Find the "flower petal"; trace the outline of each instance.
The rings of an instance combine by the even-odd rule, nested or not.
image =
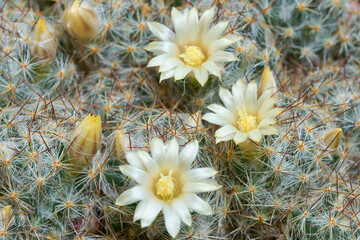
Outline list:
[[[273,126],[271,126],[264,128],[260,129],[260,130],[263,136],[264,135],[279,135],[279,132],[277,128]]]
[[[276,101],[276,99],[275,98],[271,98],[266,101],[260,106],[259,105],[258,112],[258,116],[259,120],[261,120],[265,118],[270,118],[266,116],[268,115],[267,114],[273,107],[274,109],[274,105]]]
[[[179,158],[180,162],[184,162],[187,167],[189,168],[195,160],[198,153],[199,146],[198,141],[194,140],[186,145],[182,150],[179,156]]]
[[[138,153],[139,159],[141,160],[145,167],[148,171],[152,171],[152,170],[157,168],[157,162],[153,160],[147,152],[139,150]]]
[[[186,64],[181,63],[175,70],[174,75],[175,80],[177,80],[184,79],[192,70],[192,68],[188,66],[184,65]]]
[[[251,131],[248,134],[249,138],[254,141],[256,142],[260,142],[260,141],[262,137],[262,135],[259,129],[255,129]]]
[[[199,180],[206,179],[212,177],[218,173],[215,169],[211,168],[198,168],[196,169],[191,169],[191,170],[187,172],[188,179],[192,179],[189,181],[194,181],[194,182]]]
[[[211,7],[211,8],[207,10],[203,13],[201,18],[199,22],[200,33],[202,36],[209,31],[211,25],[215,12],[215,7]]]
[[[154,67],[162,65],[168,58],[171,58],[171,55],[167,54],[163,54],[158,56],[157,56],[151,59],[148,64],[147,67]]]
[[[193,193],[190,193],[185,195],[185,201],[187,204],[188,208],[193,210],[200,214],[205,215],[211,215],[213,212],[209,204]]]
[[[222,106],[217,104],[212,104],[207,107],[207,108],[219,115],[224,117],[225,120],[231,125],[235,125],[236,123],[235,117],[234,117],[233,113],[229,111],[229,110]]]
[[[178,199],[174,199],[171,204],[176,213],[179,217],[181,221],[183,221],[186,225],[191,226],[192,221],[190,213],[183,199],[176,198]]]
[[[221,51],[217,51],[209,58],[213,61],[218,62],[229,62],[238,60],[238,59],[235,54],[231,53],[232,52]]]
[[[268,126],[275,123],[275,120],[270,118],[265,118],[267,119],[262,119],[258,126],[258,130],[259,129],[263,128],[270,127]]]
[[[164,217],[165,223],[166,228],[169,234],[170,234],[174,239],[179,232],[180,228],[180,220],[178,216],[175,211],[175,210],[169,207],[165,207],[163,210]]]
[[[176,163],[178,162],[179,152],[179,146],[177,141],[175,137],[168,143],[166,154],[167,159],[172,161]]]
[[[223,141],[227,141],[233,139],[235,135],[238,131],[234,126],[230,125],[226,125],[222,127],[215,132],[216,142],[217,143]]]
[[[165,148],[164,144],[162,140],[158,138],[153,138],[151,142],[151,150],[152,158],[156,161],[158,161],[165,157]]]
[[[126,159],[129,164],[142,170],[144,170],[144,166],[140,159],[139,158],[137,153],[135,152],[127,152],[126,155]]]
[[[237,144],[241,143],[247,140],[248,136],[248,134],[243,132],[237,132],[234,138],[234,142]]]
[[[245,95],[245,103],[246,109],[248,114],[255,116],[256,116],[257,110],[257,86],[255,82],[253,81],[248,84]]]
[[[211,56],[211,53],[215,53],[217,51],[222,50],[228,46],[241,39],[241,37],[239,36],[232,35],[228,35],[224,37],[214,41],[210,43],[210,44],[208,47],[208,51],[210,54]]]
[[[206,68],[207,71],[216,76],[220,78],[221,78],[221,70],[219,66],[213,61],[211,60],[209,60],[205,62],[202,65],[202,67]]]
[[[160,84],[163,80],[170,78],[174,76],[174,70],[168,70],[170,71],[162,72],[162,73],[159,80]]]
[[[147,200],[143,200],[139,202],[135,210],[134,216],[133,220],[134,222],[142,218],[140,217],[142,216],[144,211],[148,204],[148,201]]]
[[[284,109],[280,108],[274,108],[270,110],[266,113],[266,118],[274,118],[279,115],[283,110],[284,112]]]
[[[183,188],[183,191],[186,192],[198,193],[205,192],[214,191],[222,187],[214,180],[212,179],[205,179],[207,180],[203,180],[195,182],[190,182],[186,184]]]
[[[204,86],[208,79],[208,73],[206,69],[201,67],[202,68],[194,68],[193,70],[195,77],[197,80],[201,85],[202,86]]]
[[[123,192],[117,199],[115,203],[117,205],[121,206],[128,205],[141,200],[145,199],[147,195],[145,190],[144,187],[140,186],[135,186]]]
[[[217,125],[223,126],[228,124],[227,120],[222,116],[218,114],[212,113],[207,113],[201,118],[204,120],[210,123]]]
[[[208,42],[211,42],[219,38],[223,32],[224,32],[227,27],[229,23],[229,21],[223,21],[221,22],[220,22],[210,29],[205,35],[206,37],[203,39],[207,39]]]
[[[184,30],[183,30],[186,25],[186,20],[181,12],[174,7],[172,9],[171,16],[175,31],[176,35],[176,40],[179,42],[183,42],[184,34],[183,35]]]
[[[219,91],[219,96],[222,101],[227,109],[228,109],[233,112],[236,110],[234,106],[234,102],[233,97],[229,90],[226,89],[221,87]]]
[[[160,65],[159,72],[163,72],[168,71],[175,68],[176,67],[183,64],[177,57],[170,57],[168,58]]]
[[[171,42],[167,42],[161,41],[163,42],[158,41],[154,41],[154,42],[149,43],[144,49],[148,51],[154,52],[157,56],[158,55],[165,53],[169,54],[174,56],[179,54],[179,50],[177,45]]]
[[[148,202],[147,206],[143,209],[143,213],[141,217],[141,228],[146,227],[152,224],[152,223],[155,219],[159,213],[163,208],[162,202],[156,199],[153,199]]]
[[[140,184],[146,182],[147,182],[147,178],[148,176],[146,172],[136,167],[129,165],[123,165],[119,167],[122,173],[127,176],[129,177],[135,181]]]
[[[168,28],[164,25],[156,22],[148,22],[148,26],[152,33],[159,38],[164,41],[174,41],[175,38],[175,34]]]

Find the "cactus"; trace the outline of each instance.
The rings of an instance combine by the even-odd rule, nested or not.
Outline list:
[[[359,40],[360,4],[354,0],[279,0],[275,1],[225,0],[214,1],[152,0],[120,1],[86,0],[47,1],[4,0],[0,4],[0,194],[0,238],[8,239],[360,239],[359,165],[360,147],[360,61]]]

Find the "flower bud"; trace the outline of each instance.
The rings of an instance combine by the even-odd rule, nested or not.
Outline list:
[[[258,96],[261,96],[265,91],[269,89],[273,89],[273,94],[276,90],[276,87],[275,80],[271,71],[269,67],[270,66],[266,66],[262,74],[258,91]]]
[[[10,222],[12,215],[12,206],[10,205],[6,206],[4,208],[0,209],[0,222],[5,225],[6,225]]]
[[[114,143],[114,154],[119,157],[119,156],[123,156],[126,151],[128,151],[129,142],[125,135],[123,134],[122,130],[118,130],[116,133]]]
[[[40,59],[53,58],[55,56],[57,48],[57,42],[54,33],[50,31],[44,19],[39,19],[36,25],[33,33],[29,40],[30,49],[33,55]]]
[[[333,128],[335,129],[331,129],[324,131],[323,136],[323,140],[324,144],[329,148],[327,149],[333,150],[337,149],[339,147],[342,135],[342,129],[340,128]]]
[[[101,136],[102,132],[101,118],[100,115],[96,116],[89,114],[85,119],[81,121],[79,125],[74,128],[70,135],[70,140],[69,157],[72,163],[77,167],[81,168],[87,165],[93,158],[100,147]]]
[[[67,9],[64,14],[64,23],[67,30],[70,35],[77,39],[81,41],[88,41],[96,37],[100,29],[100,21],[97,13],[93,7],[89,3],[84,2],[80,4],[78,0],[75,0],[72,6]]]

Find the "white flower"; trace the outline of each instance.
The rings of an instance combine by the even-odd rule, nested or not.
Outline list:
[[[161,74],[160,81],[173,77],[177,80],[183,79],[191,72],[203,87],[208,78],[208,72],[216,76],[221,77],[222,62],[238,60],[233,53],[223,51],[223,49],[239,40],[239,36],[228,34],[224,37],[220,37],[228,25],[228,21],[220,22],[210,29],[211,24],[215,11],[214,6],[208,10],[204,12],[199,21],[198,12],[196,8],[190,10],[186,9],[183,14],[175,8],[172,9],[171,17],[174,25],[175,33],[165,26],[159,23],[153,22],[147,23],[150,29],[161,41],[152,42],[144,48],[159,56],[155,57],[148,62],[148,67],[160,66],[159,71]]]
[[[179,145],[175,138],[165,144],[158,138],[154,138],[151,143],[151,152],[152,156],[142,150],[129,152],[126,154],[126,158],[130,165],[124,165],[120,166],[121,172],[135,181],[138,185],[122,193],[116,201],[116,204],[121,206],[131,204],[135,202],[140,201],[136,208],[134,215],[134,221],[141,220],[141,227],[148,227],[155,219],[161,210],[164,215],[166,229],[174,239],[180,230],[180,220],[191,227],[191,221],[190,209],[207,216],[213,213],[210,205],[195,194],[198,193],[212,191],[219,189],[220,187],[214,179],[207,179],[213,176],[218,172],[211,168],[206,168],[190,169],[196,158],[198,150],[198,142],[194,141],[187,144],[179,155]]]
[[[249,139],[255,142],[260,142],[263,135],[267,135],[278,134],[278,130],[272,125],[275,124],[275,117],[284,110],[280,108],[273,108],[277,98],[272,97],[274,90],[273,86],[262,92],[258,91],[257,85],[254,81],[248,84],[241,80],[238,80],[232,87],[232,94],[228,89],[220,88],[219,96],[226,107],[216,104],[211,104],[208,108],[215,113],[208,113],[203,116],[203,119],[211,123],[222,126],[215,133],[216,143],[233,139],[236,144],[242,143]]]

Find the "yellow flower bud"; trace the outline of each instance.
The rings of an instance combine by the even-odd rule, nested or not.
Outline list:
[[[33,55],[40,59],[52,58],[55,56],[57,48],[57,42],[55,36],[55,34],[50,31],[44,19],[39,19],[36,25],[33,33],[29,40],[30,49]]]
[[[100,147],[101,136],[102,132],[101,118],[100,115],[96,116],[89,114],[85,119],[81,121],[79,125],[74,128],[70,135],[70,143],[71,145],[69,149],[69,156],[70,160],[76,167],[81,168],[87,165],[93,158]]]
[[[273,93],[274,92],[276,91],[276,87],[275,80],[271,71],[269,67],[270,66],[266,66],[262,74],[258,91],[258,96],[262,95],[265,91],[269,89],[273,89]]]
[[[328,149],[333,150],[337,149],[339,147],[342,135],[342,129],[340,128],[333,128],[335,129],[331,129],[324,131],[323,136],[323,141],[324,143]]]
[[[81,41],[88,41],[96,37],[100,29],[100,21],[97,13],[93,7],[89,3],[84,2],[80,4],[78,0],[75,0],[72,6],[65,11],[64,16],[64,23],[67,30],[70,35],[77,39]]]
[[[6,225],[10,222],[12,215],[12,206],[10,205],[6,206],[4,208],[0,209],[0,222],[5,225]]]
[[[123,156],[124,153],[128,150],[129,142],[125,135],[123,134],[122,130],[118,130],[116,133],[114,143],[114,154],[119,157],[119,156]]]

